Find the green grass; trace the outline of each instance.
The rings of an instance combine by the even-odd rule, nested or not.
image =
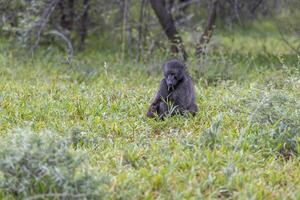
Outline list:
[[[158,60],[145,64],[137,64],[127,61],[123,63],[117,60],[117,56],[105,56],[95,50],[77,55],[71,67],[61,63],[62,57],[56,54],[50,55],[43,51],[32,60],[17,56],[16,52],[2,48],[0,55],[0,136],[5,139],[14,128],[30,129],[35,132],[45,133],[44,129],[53,131],[63,136],[76,133],[78,138],[77,149],[85,151],[91,168],[108,176],[110,180],[106,194],[108,199],[227,199],[300,199],[300,155],[300,100],[299,57],[290,53],[287,55],[277,51],[287,48],[280,46],[275,52],[270,51],[272,43],[278,45],[279,40],[266,41],[267,51],[246,44],[240,49],[236,47],[245,41],[254,44],[248,38],[233,36],[229,39],[225,36],[218,36],[214,42],[220,46],[211,52],[205,62],[206,68],[204,76],[194,82],[200,112],[193,118],[175,116],[160,122],[146,118],[145,113],[158,85],[160,74],[157,69],[162,61]],[[15,198],[4,191],[0,191],[0,198]],[[195,77],[195,66],[191,60],[190,65],[191,74]],[[234,37],[237,42],[232,47],[228,41]],[[151,76],[146,72],[149,68]]]

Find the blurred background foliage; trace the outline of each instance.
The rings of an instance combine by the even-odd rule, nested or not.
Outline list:
[[[32,53],[41,45],[49,48],[61,50],[67,54],[67,58],[71,59],[74,53],[84,50],[96,50],[108,54],[114,53],[117,59],[143,62],[151,60],[156,55],[169,55],[169,42],[163,31],[169,28],[174,24],[190,58],[193,60],[195,46],[204,30],[206,22],[209,17],[213,1],[205,0],[143,0],[139,1],[127,0],[18,0],[2,0],[0,4],[0,35],[4,38],[9,39],[10,44],[23,46]],[[260,54],[291,55],[299,55],[300,49],[300,11],[300,1],[294,0],[217,0],[216,20],[213,24],[216,28],[215,37],[209,46],[211,51],[218,53],[227,54],[231,51],[238,51],[241,55],[246,46],[247,52],[257,52],[257,48],[261,48]],[[153,4],[160,2],[162,7],[171,17],[171,23],[167,23],[170,27],[162,27],[157,19]],[[258,55],[258,60],[264,60],[263,55]],[[284,45],[278,45],[273,41],[285,43]],[[258,42],[257,38],[265,38]],[[279,46],[286,48],[278,49]],[[228,49],[223,49],[224,45]]]

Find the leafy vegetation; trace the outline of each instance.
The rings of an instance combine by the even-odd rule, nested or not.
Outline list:
[[[21,199],[28,197],[32,199],[58,198],[63,199],[92,199],[90,198],[100,199],[104,196],[103,191],[105,183],[100,176],[98,181],[94,172],[92,175],[87,167],[83,168],[84,156],[80,152],[76,152],[69,148],[69,140],[51,132],[47,131],[43,131],[37,134],[28,130],[20,130],[10,132],[8,137],[1,141],[2,148],[0,152],[0,169],[3,176],[0,183],[1,187],[7,194],[11,194]],[[101,194],[97,187],[102,187]]]
[[[166,118],[163,122],[145,118],[145,113],[159,81],[160,74],[159,67],[164,56],[155,55],[152,61],[141,65],[130,61],[120,62],[117,55],[90,49],[75,56],[71,66],[63,63],[64,59],[58,52],[41,49],[32,60],[22,56],[18,51],[8,50],[8,44],[4,42],[0,50],[0,114],[1,154],[0,169],[2,187],[0,191],[0,198],[32,197],[49,192],[56,193],[63,191],[81,191],[88,192],[103,191],[107,199],[194,199],[204,198],[237,199],[300,199],[299,165],[300,141],[300,79],[299,73],[300,59],[275,37],[255,38],[257,49],[246,43],[252,35],[234,34],[218,34],[212,42],[209,53],[204,61],[205,69],[202,76],[197,78],[197,69],[193,59],[189,60],[189,70],[194,79],[199,113],[193,118],[178,116]],[[28,174],[37,174],[41,163],[45,164],[47,176],[33,176]],[[88,179],[81,171],[81,164],[88,165],[87,173],[94,176]],[[94,181],[100,181],[103,174],[111,181],[94,184]],[[85,152],[86,160],[81,160],[81,152]],[[48,163],[41,161],[53,157]],[[64,173],[68,170],[78,172]],[[13,131],[19,127],[21,131]],[[62,196],[54,196],[57,200]]]

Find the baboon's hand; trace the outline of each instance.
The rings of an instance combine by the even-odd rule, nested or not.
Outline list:
[[[150,105],[150,106],[147,113],[147,117],[152,118],[156,117],[155,116],[155,112],[156,114],[158,110],[158,106],[156,105]]]

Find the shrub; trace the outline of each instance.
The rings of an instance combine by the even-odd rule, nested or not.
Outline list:
[[[69,138],[65,138],[55,133],[48,131],[44,131],[37,133],[25,129],[13,130],[5,139],[1,141],[0,158],[0,175],[2,172],[2,177],[0,180],[1,188],[5,191],[21,199],[29,197],[36,199],[52,198],[59,199],[101,199],[103,196],[102,190],[105,185],[105,180],[94,175],[88,170],[88,166],[83,164],[85,160],[83,154],[70,148],[71,142]]]
[[[275,153],[284,157],[288,157],[292,156],[299,155],[300,129],[300,103],[298,99],[294,96],[290,94],[279,91],[274,91],[271,93],[265,94],[261,96],[258,104],[253,108],[249,118],[249,122],[252,127],[256,127],[258,131],[254,143],[255,146],[258,141],[258,145],[271,153]]]

